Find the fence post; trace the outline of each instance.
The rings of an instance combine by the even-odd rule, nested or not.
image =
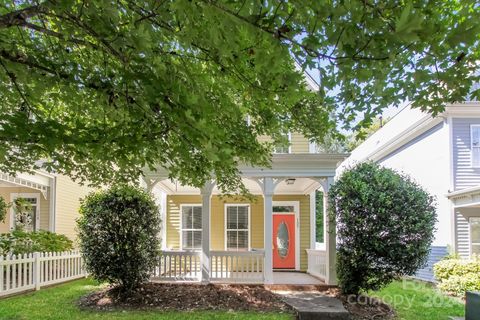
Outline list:
[[[34,274],[33,281],[35,285],[35,290],[40,290],[40,254],[39,252],[35,252],[34,255]]]

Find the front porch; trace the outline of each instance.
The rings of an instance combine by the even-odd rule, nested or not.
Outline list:
[[[162,210],[162,253],[153,276],[154,281],[194,281],[224,283],[240,283],[289,284],[293,282],[336,285],[335,262],[335,227],[327,220],[327,196],[338,164],[345,155],[305,154],[274,155],[271,168],[240,167],[242,181],[254,198],[249,199],[238,197],[224,198],[211,180],[201,189],[181,185],[167,178],[168,172],[160,168],[155,172],[149,172],[145,178],[146,188],[156,196]],[[315,237],[316,214],[323,214],[324,230],[323,249],[319,249]],[[319,188],[323,193],[323,212],[315,213],[315,192]],[[290,273],[291,279],[283,273],[275,273],[280,269],[284,271],[298,271]]]

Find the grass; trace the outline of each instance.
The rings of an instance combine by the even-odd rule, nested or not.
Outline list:
[[[4,299],[0,299],[0,320],[23,320],[36,319],[40,320],[61,319],[93,319],[97,320],[110,319],[128,319],[139,320],[162,319],[168,320],[181,319],[219,319],[240,320],[249,319],[268,320],[273,319],[292,320],[292,316],[287,314],[266,314],[242,312],[199,311],[195,312],[164,312],[156,311],[146,312],[140,311],[118,312],[97,312],[80,310],[76,303],[79,298],[89,292],[99,289],[101,287],[93,281],[88,279],[80,280],[30,293]],[[431,285],[421,282],[405,280],[395,282],[380,291],[370,293],[370,295],[378,297],[395,308],[398,316],[398,320],[447,320],[449,316],[464,316],[464,306],[462,302],[456,299],[442,295]]]
[[[395,308],[399,320],[447,320],[449,316],[464,316],[464,304],[458,299],[452,298],[444,295],[437,290],[430,284],[418,281],[405,280],[395,282],[380,291],[370,293],[371,296],[375,296],[380,298],[385,302]]]
[[[67,320],[85,319],[89,320],[118,319],[146,320],[157,319],[173,320],[180,319],[218,319],[241,320],[248,319],[267,320],[274,319],[287,320],[292,320],[292,315],[284,314],[268,314],[241,312],[200,311],[198,312],[167,312],[153,311],[149,312],[141,311],[117,312],[97,312],[80,310],[76,303],[79,298],[87,293],[98,289],[100,286],[93,281],[88,279],[83,279],[30,293],[3,299],[0,299],[0,320],[31,320],[69,319]]]

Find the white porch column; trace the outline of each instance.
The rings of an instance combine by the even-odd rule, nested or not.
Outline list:
[[[208,283],[210,276],[210,222],[211,200],[211,196],[214,184],[209,180],[201,190],[202,200],[202,244],[201,267],[201,278],[203,283]]]
[[[273,284],[273,248],[272,244],[273,224],[273,214],[272,216],[273,208],[273,196],[275,184],[272,177],[265,177],[263,183],[264,209],[264,249],[265,253],[264,264],[264,284]]]
[[[326,252],[326,279],[325,277],[326,284],[333,285],[337,285],[336,266],[336,228],[335,219],[331,220],[328,213],[328,194],[330,187],[333,183],[333,177],[325,178],[325,181],[322,185],[324,190],[323,197],[323,211],[325,227],[324,231]]]

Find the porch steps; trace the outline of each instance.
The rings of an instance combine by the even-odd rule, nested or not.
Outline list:
[[[280,294],[285,302],[293,308],[297,313],[297,318],[300,320],[312,320],[316,319],[327,320],[346,320],[350,319],[350,314],[345,308],[340,300],[329,296],[324,295],[320,292],[302,292],[296,292],[282,293]]]

